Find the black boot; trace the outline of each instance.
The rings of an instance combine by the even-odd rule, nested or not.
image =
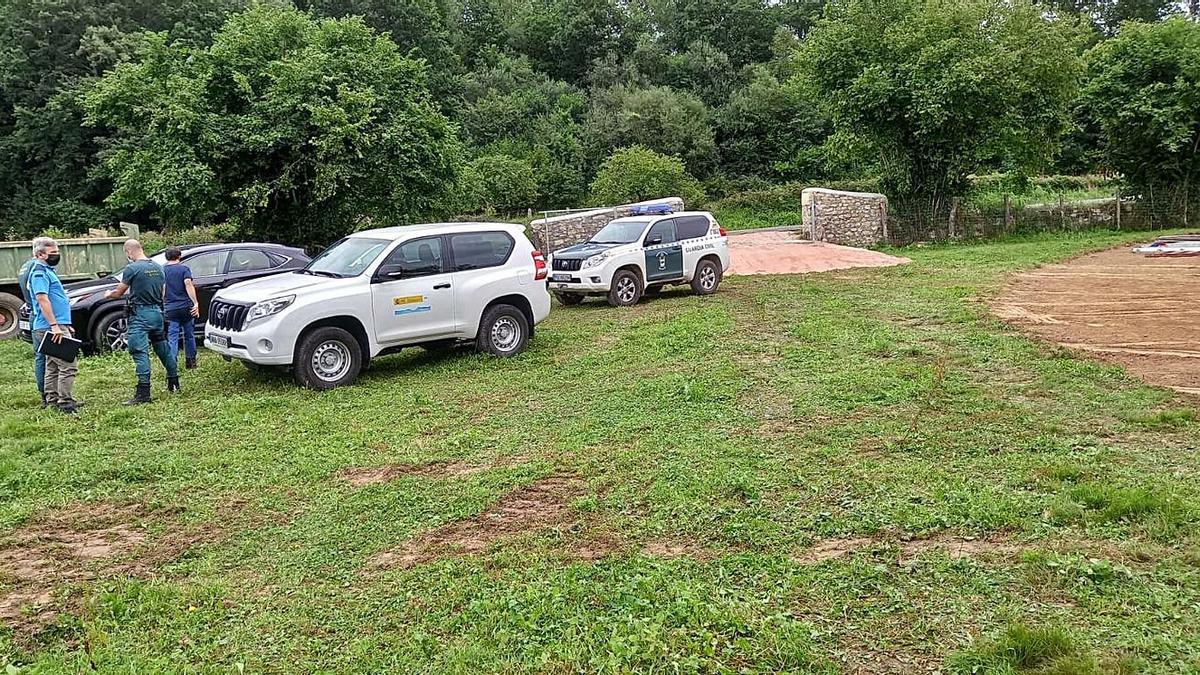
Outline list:
[[[193,357],[191,358],[187,358],[185,365],[186,369],[190,370],[198,368],[197,358]]]
[[[41,393],[41,408],[44,409],[48,408],[50,405],[46,393]]]
[[[179,393],[181,389],[179,378],[178,375],[174,377],[168,377],[168,391],[172,393]]]
[[[151,387],[150,383],[139,383],[137,384],[136,395],[131,399],[126,401],[124,405],[129,406],[151,403]]]

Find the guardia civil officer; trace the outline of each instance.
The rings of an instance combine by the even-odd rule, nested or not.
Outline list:
[[[25,304],[29,307],[31,316],[37,309],[37,303],[30,291],[28,284],[31,274],[38,263],[38,254],[44,252],[57,244],[54,240],[48,237],[39,237],[32,240],[32,255],[19,270],[18,277],[18,282]],[[44,384],[45,376],[46,356],[39,352],[35,343],[33,353],[33,368],[36,384],[42,400],[42,407],[46,408],[49,404]]]
[[[149,352],[151,346],[167,372],[168,390],[177,393],[180,389],[177,365],[171,354],[165,333],[163,309],[165,277],[162,267],[145,256],[142,245],[134,238],[124,243],[124,250],[130,263],[122,273],[122,280],[118,287],[105,293],[105,298],[116,299],[129,294],[127,302],[128,324],[128,350],[133,359],[138,382],[135,396],[126,405],[144,404],[151,402],[151,366]]]

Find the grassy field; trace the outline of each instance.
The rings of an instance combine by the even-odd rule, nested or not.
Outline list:
[[[1194,401],[1142,384],[1118,370],[1028,339],[990,317],[983,303],[1013,270],[1126,241],[1129,235],[1089,234],[905,250],[911,266],[800,277],[735,278],[706,299],[672,291],[625,312],[593,303],[555,310],[525,355],[510,361],[415,351],[378,361],[355,387],[322,394],[298,390],[281,374],[258,375],[206,355],[177,398],[168,398],[156,370],[156,404],[125,410],[133,368],[124,354],[84,362],[77,390],[89,403],[77,420],[37,410],[25,344],[0,344],[0,528],[6,534],[0,560],[35,559],[48,583],[4,577],[9,593],[48,590],[49,607],[6,620],[0,650],[22,672],[575,672],[853,672],[1200,672],[1200,437]],[[76,545],[84,535],[108,541],[108,549]]]

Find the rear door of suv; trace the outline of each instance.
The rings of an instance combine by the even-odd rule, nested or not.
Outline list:
[[[675,217],[677,236],[683,251],[683,266],[687,273],[689,280],[695,270],[700,258],[715,251],[716,245],[715,240],[703,241],[711,236],[713,224],[706,215],[686,215]]]

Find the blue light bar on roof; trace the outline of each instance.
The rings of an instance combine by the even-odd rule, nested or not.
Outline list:
[[[667,215],[673,213],[672,206],[668,203],[660,203],[658,204],[650,204],[635,206],[632,210],[633,215]]]

